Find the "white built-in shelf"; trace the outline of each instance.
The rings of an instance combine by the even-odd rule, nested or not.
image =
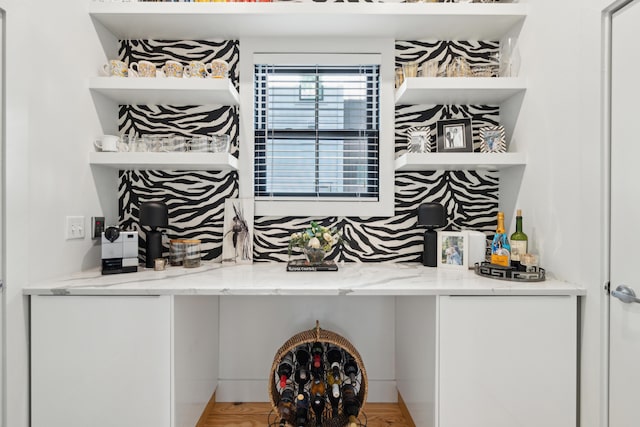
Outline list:
[[[500,104],[506,100],[518,94],[523,94],[526,90],[526,79],[520,77],[516,78],[466,77],[458,78],[436,77],[416,77],[405,79],[404,83],[396,90],[395,104],[400,105],[431,104],[436,105],[487,105]]]
[[[239,101],[239,94],[229,79],[200,78],[133,78],[111,77],[94,77],[89,80],[89,87],[92,92],[100,93],[122,105],[158,105],[162,104],[177,105],[237,105]]]
[[[210,171],[221,170],[237,170],[238,163],[236,158],[228,153],[199,153],[193,152],[175,153],[153,152],[90,152],[90,164],[103,166],[121,170],[206,170]]]
[[[526,156],[522,153],[407,153],[395,159],[395,171],[420,171],[443,170],[499,170],[516,166],[522,166],[526,165]]]
[[[119,39],[209,39],[213,38],[236,39],[243,37],[306,36],[342,37],[392,37],[398,40],[436,39],[441,40],[498,40],[510,30],[523,23],[528,11],[527,4],[511,3],[490,4],[434,3],[312,3],[277,2],[271,3],[228,3],[108,2],[90,2],[89,12],[93,19],[108,29]]]

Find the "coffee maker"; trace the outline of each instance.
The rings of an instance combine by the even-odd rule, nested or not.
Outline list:
[[[118,227],[110,226],[105,229],[101,236],[102,270],[103,275],[110,274],[138,272],[138,231],[121,231]]]

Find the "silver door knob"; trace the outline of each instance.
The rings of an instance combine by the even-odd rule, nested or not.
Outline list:
[[[625,303],[640,303],[640,299],[636,297],[635,291],[627,286],[623,285],[619,285],[615,290],[611,292],[611,295],[619,299]]]

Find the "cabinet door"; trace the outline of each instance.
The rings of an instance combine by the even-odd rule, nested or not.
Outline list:
[[[545,296],[465,297],[448,296],[440,297],[439,328],[439,427],[564,427],[576,425],[577,315],[577,297],[565,296]]]
[[[77,296],[31,296],[31,407],[33,427],[138,427],[143,426],[170,427],[170,297]]]

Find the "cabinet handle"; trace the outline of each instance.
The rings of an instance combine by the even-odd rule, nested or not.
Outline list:
[[[625,303],[640,303],[640,299],[636,297],[635,292],[630,287],[623,285],[619,285],[615,290],[611,292],[611,295],[619,299]]]

